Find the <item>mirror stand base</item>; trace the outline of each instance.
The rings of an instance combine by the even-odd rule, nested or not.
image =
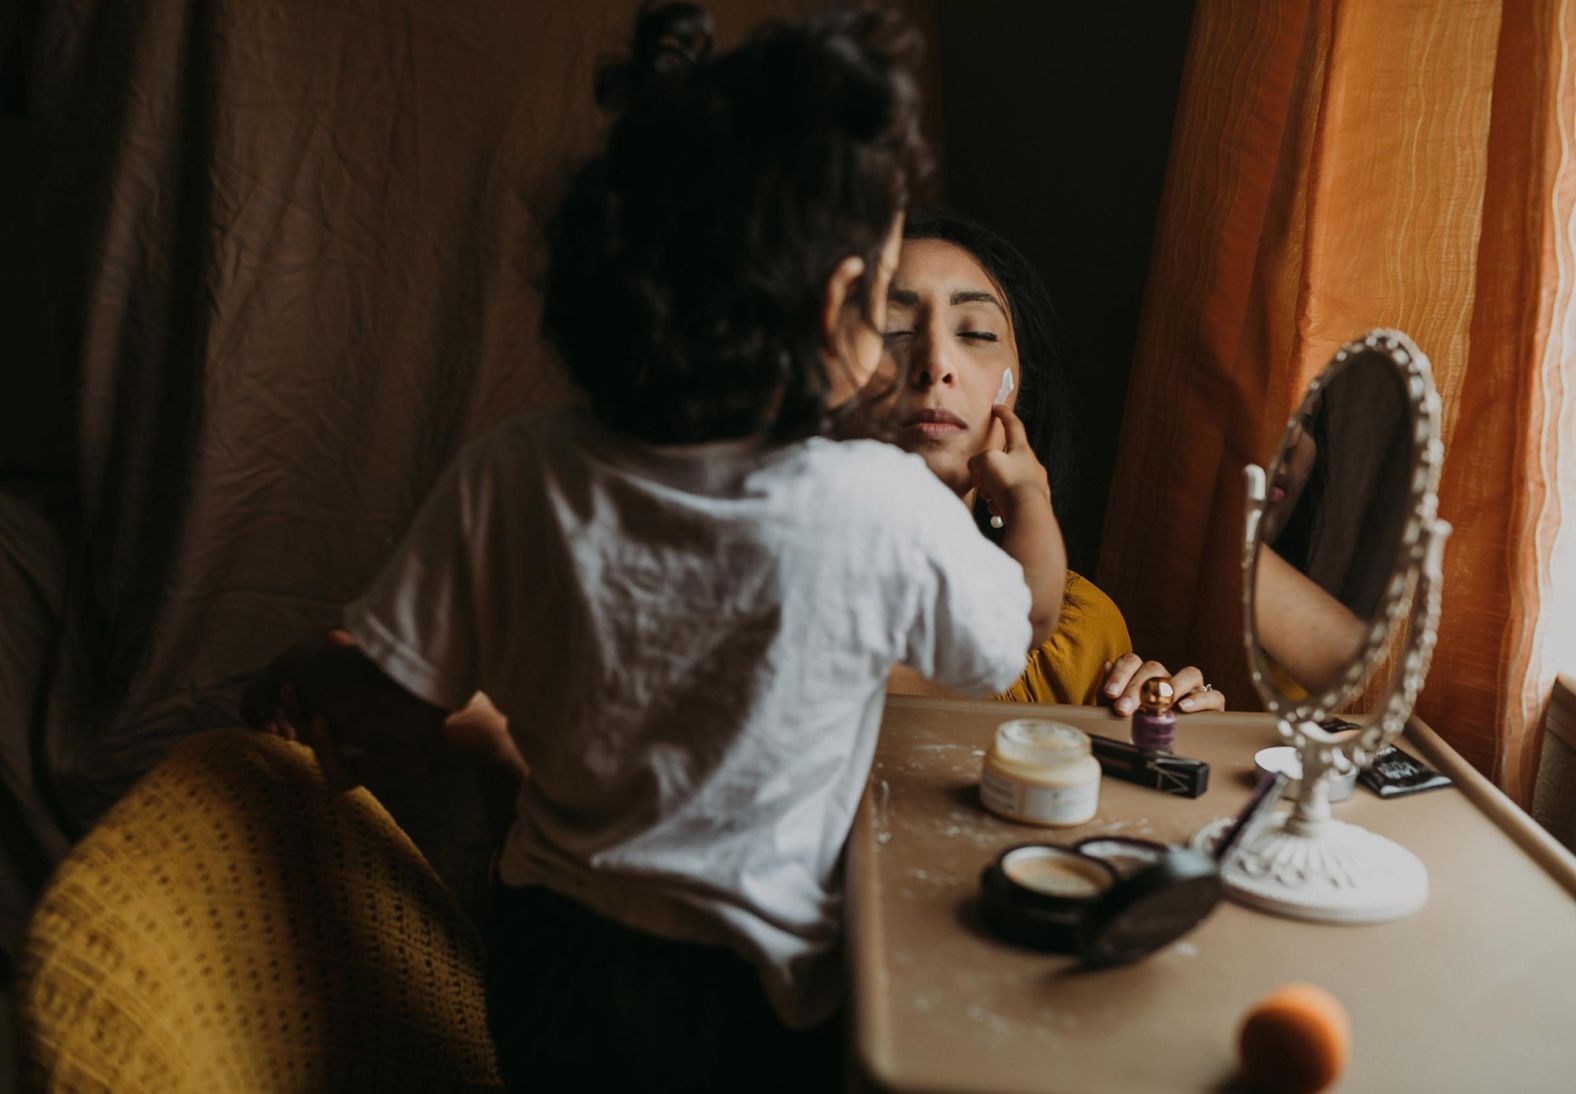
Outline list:
[[[1288,827],[1289,813],[1272,820],[1220,869],[1226,894],[1242,904],[1281,915],[1320,922],[1368,924],[1397,920],[1421,908],[1428,898],[1427,869],[1413,853],[1393,841],[1352,824],[1330,819],[1318,827],[1317,835],[1300,834]],[[1194,845],[1208,848],[1223,834],[1233,818],[1222,818],[1199,832]]]

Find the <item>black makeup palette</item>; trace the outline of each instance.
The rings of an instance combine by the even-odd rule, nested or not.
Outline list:
[[[982,873],[979,910],[984,925],[1002,939],[1036,950],[1077,955],[1087,965],[1105,965],[1129,962],[1144,957],[1186,933],[1212,911],[1221,894],[1214,858],[1191,850],[1119,837],[1094,837],[1070,848],[1049,844],[1026,844],[1006,850]]]

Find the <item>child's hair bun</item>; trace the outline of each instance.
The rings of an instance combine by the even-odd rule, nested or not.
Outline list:
[[[683,2],[662,3],[646,0],[638,17],[629,57],[602,66],[596,75],[595,94],[597,105],[610,112],[622,112],[645,96],[658,81],[686,70],[710,53],[713,43],[713,22],[709,13],[698,4]]]
[[[876,57],[863,50],[858,43],[881,41],[894,54],[911,58],[917,54],[917,37],[901,30],[890,12],[882,9],[837,10],[825,21],[839,33],[829,36],[825,43],[832,74],[828,86],[820,89],[834,106],[836,119],[842,131],[856,141],[876,140],[890,125],[899,111],[911,108],[912,102],[899,102],[899,92],[913,89],[891,79],[890,57]]]

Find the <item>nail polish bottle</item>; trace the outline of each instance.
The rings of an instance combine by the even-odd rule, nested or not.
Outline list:
[[[1140,708],[1131,717],[1131,739],[1134,745],[1145,751],[1171,751],[1174,743],[1176,717],[1171,710],[1175,697],[1175,690],[1169,679],[1153,678],[1144,682],[1140,691]]]

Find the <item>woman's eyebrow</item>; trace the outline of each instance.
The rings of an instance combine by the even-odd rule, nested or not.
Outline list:
[[[915,291],[894,287],[889,287],[888,296],[889,303],[910,307],[917,307],[919,300],[918,295]]]
[[[970,303],[987,303],[996,307],[1006,319],[1007,312],[996,296],[989,292],[981,290],[955,290],[950,297],[950,304],[955,306]]]

